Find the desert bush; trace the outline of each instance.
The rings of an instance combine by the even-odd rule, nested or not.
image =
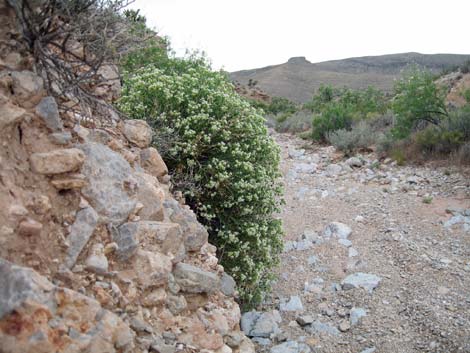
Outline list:
[[[23,37],[35,59],[39,74],[43,76],[49,94],[58,97],[66,97],[76,105],[62,105],[63,110],[72,110],[80,115],[93,120],[106,119],[113,106],[96,97],[92,88],[109,80],[119,80],[117,69],[112,78],[102,70],[109,71],[125,53],[138,47],[145,41],[145,37],[133,30],[134,24],[123,15],[123,9],[129,4],[130,0],[64,0],[60,1],[50,0],[39,1],[33,0],[8,0],[18,18]]]
[[[463,164],[470,165],[470,142],[466,142],[461,146],[460,147],[456,154],[458,163]]]
[[[349,108],[337,102],[332,102],[324,109],[322,113],[314,115],[312,123],[312,136],[314,140],[322,141],[326,141],[327,137],[331,132],[342,129],[350,129],[353,120],[351,110],[350,112]]]
[[[349,154],[356,150],[361,149],[365,149],[371,146],[376,143],[377,137],[375,133],[372,130],[369,124],[365,121],[361,121],[353,126],[351,130],[342,129],[334,131],[328,134],[327,139],[329,142],[339,150],[345,152],[343,153]]]
[[[271,267],[278,263],[278,256],[282,247],[281,236],[282,232],[280,220],[274,218],[272,214],[279,211],[281,190],[279,167],[279,149],[268,135],[263,116],[244,99],[238,95],[223,73],[211,71],[207,65],[197,61],[186,62],[186,69],[182,71],[179,60],[175,59],[176,70],[167,67],[163,70],[150,66],[126,77],[119,106],[124,112],[134,118],[145,119],[154,127],[157,135],[164,133],[172,134],[178,137],[163,156],[173,174],[173,182],[178,189],[179,176],[191,176],[196,188],[183,191],[189,204],[209,231],[211,242],[218,247],[218,255],[223,266],[237,281],[242,301],[245,306],[259,302],[271,279]]]
[[[312,128],[312,123],[311,114],[307,111],[301,110],[291,114],[284,114],[281,118],[277,120],[276,127],[276,131],[281,132],[296,133],[300,133],[308,130]]]
[[[272,114],[287,113],[292,113],[296,112],[297,108],[296,104],[286,98],[282,97],[273,97],[270,102],[266,108],[267,112]]]
[[[463,142],[463,133],[459,131],[453,131],[443,130],[438,127],[434,126],[428,126],[427,128],[415,134],[414,138],[418,147],[424,152],[437,153],[449,153],[457,149]]]
[[[401,79],[396,82],[395,87],[395,96],[392,103],[392,108],[397,118],[395,125],[392,131],[394,136],[398,139],[407,137],[419,126],[424,127],[428,124],[438,125],[441,120],[448,115],[447,109],[445,103],[445,91],[434,82],[434,77],[430,72],[414,67],[405,73]]]

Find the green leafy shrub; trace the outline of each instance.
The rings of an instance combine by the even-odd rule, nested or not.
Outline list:
[[[292,113],[296,112],[297,108],[296,104],[286,98],[280,97],[273,97],[270,103],[267,107],[267,112],[274,114],[285,113]]]
[[[326,107],[322,113],[314,116],[312,123],[312,136],[314,140],[326,141],[327,137],[331,132],[342,129],[350,129],[352,122],[352,115],[350,110],[345,106],[337,102],[333,102]]]
[[[351,154],[354,151],[360,149],[364,149],[369,147],[376,143],[377,137],[375,132],[371,131],[371,128],[368,123],[364,121],[360,121],[358,124],[354,125],[352,129],[348,130],[342,129],[334,131],[328,134],[327,138],[329,142],[339,150],[347,154]]]
[[[392,103],[393,110],[397,117],[395,125],[392,131],[394,136],[398,139],[408,137],[412,131],[416,129],[419,125],[424,126],[428,124],[438,125],[442,118],[448,115],[445,103],[445,91],[434,82],[434,77],[430,72],[419,69],[415,67],[406,72],[402,78],[395,83],[395,96]]]
[[[281,238],[282,232],[280,220],[274,218],[273,213],[278,212],[282,190],[279,179],[279,149],[268,135],[263,116],[244,99],[238,95],[223,73],[211,71],[209,67],[197,60],[189,60],[184,63],[181,59],[170,59],[162,69],[149,66],[126,78],[119,106],[122,111],[134,118],[147,120],[154,128],[157,135],[172,135],[176,137],[167,150],[163,152],[163,157],[174,177],[173,181],[178,188],[180,180],[190,178],[196,186],[189,190],[183,190],[187,200],[209,232],[211,242],[218,247],[220,261],[227,271],[236,279],[242,302],[247,306],[259,302],[271,279],[270,268],[277,264],[282,245]],[[171,67],[172,60],[176,66]]]

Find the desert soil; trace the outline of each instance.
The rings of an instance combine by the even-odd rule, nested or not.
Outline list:
[[[453,167],[436,167],[398,166],[391,161],[377,161],[372,154],[359,156],[360,165],[356,159],[348,161],[331,147],[309,145],[294,136],[272,133],[282,150],[282,169],[285,186],[285,204],[281,215],[285,230],[285,246],[272,296],[266,303],[262,311],[279,310],[283,321],[279,323],[280,332],[268,339],[258,339],[258,352],[266,351],[286,340],[308,345],[312,352],[391,352],[395,353],[432,352],[470,352],[470,179],[467,171]],[[370,289],[352,288],[343,282],[347,276],[358,273],[373,275]],[[325,236],[324,230],[332,222],[340,222],[348,226],[352,232],[347,238],[350,242],[338,239],[335,235]],[[360,312],[367,314],[355,321],[353,316]],[[292,352],[304,352],[293,348]]]

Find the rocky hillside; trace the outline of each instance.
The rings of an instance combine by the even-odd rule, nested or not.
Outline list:
[[[219,264],[205,229],[182,199],[176,200],[170,191],[171,179],[157,149],[150,147],[152,131],[143,120],[118,120],[105,125],[81,120],[79,116],[58,109],[57,99],[47,95],[43,81],[22,44],[13,11],[1,0],[0,5],[0,19],[2,26],[0,37],[0,242],[0,351],[4,353],[27,352],[254,352],[252,344],[239,330],[240,310],[235,300],[235,283]],[[109,87],[96,87],[101,91],[119,95],[119,88],[114,81]],[[67,103],[67,97],[62,97],[61,106]]]
[[[438,73],[445,69],[461,64],[470,59],[470,55],[442,54],[429,55],[416,53],[406,53],[378,56],[371,56],[315,63],[311,63],[303,57],[290,58],[287,63],[257,69],[234,72],[230,74],[233,81],[242,85],[248,85],[249,81],[257,82],[257,86],[271,96],[285,97],[298,102],[304,102],[310,99],[313,92],[322,84],[326,84],[341,87],[345,86],[356,89],[365,88],[372,85],[381,90],[390,91],[393,87],[393,82],[408,65],[415,64],[426,67],[433,72]]]

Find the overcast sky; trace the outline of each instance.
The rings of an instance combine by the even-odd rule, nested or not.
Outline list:
[[[292,56],[306,56],[309,61],[314,62],[358,56],[387,54],[414,51],[424,53],[453,53],[470,54],[470,0],[270,0],[137,0],[131,7],[139,8],[146,17],[150,26],[155,28],[161,35],[169,36],[176,53],[184,53],[186,48],[204,50],[216,69],[223,68],[228,71],[256,68],[285,62]]]

